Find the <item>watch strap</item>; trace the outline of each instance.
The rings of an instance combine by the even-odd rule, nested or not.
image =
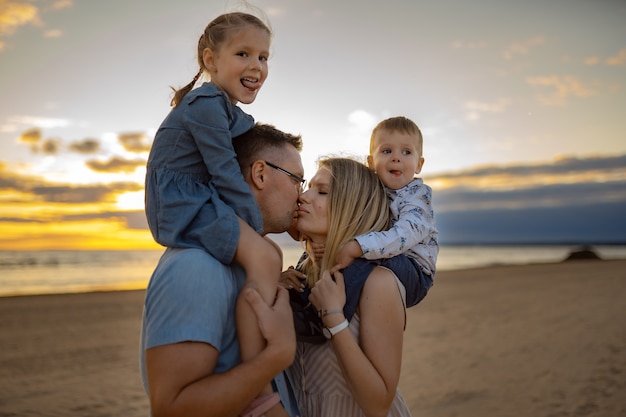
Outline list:
[[[340,323],[335,326],[328,328],[327,329],[330,334],[331,337],[335,335],[343,330],[349,326],[349,324],[348,320],[344,318],[344,320]]]

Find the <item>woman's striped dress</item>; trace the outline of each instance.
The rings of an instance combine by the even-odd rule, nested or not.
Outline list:
[[[293,386],[302,417],[365,417],[352,395],[347,385],[331,343],[313,344],[298,341],[295,360],[287,372]],[[411,417],[410,411],[398,390],[387,417]],[[358,341],[360,319],[356,313],[350,322],[349,330]]]

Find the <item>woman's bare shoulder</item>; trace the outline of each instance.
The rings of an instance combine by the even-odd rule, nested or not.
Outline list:
[[[389,269],[382,267],[375,267],[368,277],[363,288],[363,295],[376,295],[377,297],[383,294],[387,294],[395,296],[398,292],[398,287],[396,275]]]

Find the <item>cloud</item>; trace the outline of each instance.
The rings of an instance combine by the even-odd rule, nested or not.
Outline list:
[[[488,103],[489,102],[472,101],[468,101],[465,105],[466,109],[466,113],[465,118],[469,121],[474,121],[479,120],[484,113],[502,113],[507,109],[511,102],[511,100],[504,98],[502,98],[494,102]]]
[[[50,222],[48,218],[44,219],[43,218],[39,219],[32,219],[20,217],[1,217],[0,215],[0,222],[3,223],[40,223],[42,224]]]
[[[589,97],[598,94],[596,90],[586,85],[576,77],[570,76],[544,76],[542,77],[527,77],[526,82],[530,85],[536,87],[538,91],[536,97],[539,102],[547,106],[562,106],[566,104],[566,99],[573,97]],[[544,92],[547,88],[548,92]]]
[[[552,162],[531,165],[487,166],[424,178],[425,182],[433,187],[434,200],[437,211],[450,212],[493,210],[520,210],[533,208],[562,207],[571,207],[592,202],[599,203],[621,203],[626,205],[626,155],[580,158],[561,158]]]
[[[504,50],[502,54],[505,59],[509,60],[513,59],[517,55],[528,55],[532,48],[545,44],[545,38],[541,36],[536,36],[529,39],[517,42],[511,44]]]
[[[329,143],[328,145],[343,149],[350,149],[350,154],[344,152],[336,153],[336,155],[341,154],[348,156],[354,154],[358,154],[357,149],[361,149],[366,154],[368,149],[369,139],[372,130],[377,123],[384,118],[373,114],[364,110],[357,109],[349,113],[347,117],[348,127],[346,131],[342,136],[341,142]],[[365,142],[363,138],[367,138]]]
[[[70,143],[69,148],[70,151],[82,154],[90,154],[97,153],[100,148],[100,143],[97,139],[87,138],[80,141],[77,141]]]
[[[137,132],[132,133],[125,133],[119,134],[118,139],[121,144],[126,151],[138,153],[149,152],[151,145],[148,137],[145,133]]]
[[[26,115],[21,115],[19,116],[13,116],[7,119],[9,123],[15,125],[22,125],[27,127],[48,128],[61,128],[70,126],[73,123],[67,119],[52,118],[48,118]]]
[[[18,143],[27,144],[33,153],[41,152],[48,155],[58,154],[61,149],[63,142],[60,138],[53,138],[43,139],[43,131],[39,128],[31,128],[22,132],[22,133],[18,138]],[[100,146],[98,141],[94,139],[85,139],[82,141],[78,141],[74,142],[69,145],[69,150],[78,153],[94,153],[98,150]]]
[[[47,154],[51,154],[52,146],[55,145],[56,154],[60,149],[63,142],[59,139],[47,139],[44,143],[43,138],[43,130],[39,127],[35,127],[24,130],[18,138],[18,142],[26,144],[30,147],[32,152],[36,153],[42,151]],[[149,151],[152,143],[146,133],[125,133],[117,135],[117,139],[121,144],[125,151],[137,153],[145,153]],[[98,139],[90,138],[86,138],[82,140],[71,142],[67,149],[71,152],[82,154],[94,154],[101,150],[102,146]],[[11,120],[27,124],[31,123],[51,128],[68,125],[71,123],[64,119],[46,119],[23,116],[20,118],[14,118]],[[105,163],[96,161],[88,162],[95,171],[110,171],[106,168]],[[122,163],[121,157],[119,160],[109,161],[111,168],[115,166],[129,165],[129,163]],[[130,168],[110,172],[129,172]],[[141,162],[145,165],[145,159]]]
[[[0,191],[21,191],[24,189],[29,188],[31,183],[35,181],[34,177],[27,176],[18,174],[9,170],[7,164],[0,162]]]
[[[57,0],[52,4],[52,8],[56,10],[64,9],[69,8],[73,6],[73,0]]]
[[[348,121],[353,128],[359,132],[370,132],[376,124],[377,124],[378,120],[376,116],[366,111],[362,110],[355,110],[348,115]]]
[[[617,55],[610,57],[605,60],[605,63],[610,66],[626,66],[626,48],[624,48],[619,51]]]
[[[108,187],[101,185],[75,186],[61,185],[41,185],[30,188],[30,192],[35,195],[41,197],[42,201],[49,202],[72,204],[77,203],[108,201],[105,197],[109,195],[110,191]]]
[[[148,230],[148,226],[146,216],[144,210],[136,210],[134,211],[109,211],[93,213],[70,214],[61,216],[58,220],[63,222],[70,221],[101,220],[111,220],[115,219],[118,220],[122,219],[126,224],[129,229]]]
[[[63,34],[62,30],[58,29],[49,29],[51,30],[46,30],[43,34],[44,37],[47,38],[58,38],[62,36]]]
[[[597,65],[603,63],[609,66],[626,66],[626,48],[622,48],[616,55],[603,59],[597,56],[592,56],[588,57],[583,60],[584,64],[591,66]]]
[[[148,225],[144,210],[136,210],[134,211],[110,211],[74,214],[61,214],[39,218],[35,217],[28,218],[20,217],[0,217],[0,222],[5,223],[35,223],[44,224],[52,222],[80,222],[94,220],[122,220],[126,225],[128,229],[143,230],[148,230]]]
[[[613,156],[591,156],[582,158],[578,157],[560,157],[554,160],[541,163],[531,164],[497,165],[480,166],[469,169],[454,172],[444,173],[430,178],[439,180],[454,179],[464,179],[470,182],[476,181],[476,178],[505,175],[509,177],[518,177],[524,182],[528,182],[528,177],[542,176],[545,182],[546,177],[561,174],[600,172],[610,172],[616,170],[622,171],[626,170],[626,155],[615,155]]]
[[[37,8],[33,5],[26,2],[14,1],[0,0],[0,36],[10,36],[14,34],[19,27],[28,24],[33,24],[37,25],[41,24]]]
[[[42,137],[42,131],[38,128],[32,128],[24,131],[18,138],[18,142],[27,144],[31,147],[37,145],[41,141]]]
[[[102,184],[75,185],[64,183],[54,183],[47,181],[43,177],[21,174],[10,170],[6,163],[0,163],[0,201],[19,203],[50,202],[71,204],[82,203],[91,203],[114,202],[117,195],[129,192],[143,191],[144,184],[135,182],[118,182]]]
[[[126,182],[117,182],[119,183],[105,184],[81,185],[77,186],[60,184],[61,185],[43,184],[32,187],[29,191],[35,195],[41,197],[43,201],[71,204],[76,203],[89,203],[112,202],[115,195],[125,192],[132,191],[137,191],[143,188],[142,184]]]
[[[49,155],[55,155],[58,153],[61,143],[62,142],[58,139],[47,139],[41,143],[41,150],[44,154]]]
[[[132,160],[120,157],[113,157],[106,161],[91,160],[84,163],[92,170],[97,172],[114,173],[132,173],[139,167],[145,166],[146,162],[144,159],[134,159]]]
[[[626,155],[592,156],[584,158],[564,157],[538,164],[485,166],[424,178],[425,182],[433,187],[433,200],[441,244],[579,244],[626,243],[626,225],[623,215],[626,210]]]
[[[593,201],[597,203],[606,203],[621,202],[626,205],[626,181],[621,181],[539,185],[523,188],[499,190],[495,189],[447,189],[434,191],[437,210],[446,211],[513,209],[517,210],[541,207],[570,207]]]
[[[626,209],[626,155],[611,156],[564,157],[538,164],[483,166],[424,178],[425,182],[433,187],[433,200],[442,244],[554,243],[591,243],[624,241],[626,225],[622,216]],[[86,184],[52,183],[43,177],[19,174],[9,169],[7,163],[0,163],[0,201],[5,209],[0,220],[9,223],[29,223],[74,222],[96,220],[124,222],[129,229],[146,230],[144,210],[123,211],[118,208],[110,210],[121,194],[142,192],[144,185],[139,182],[119,182],[104,184]],[[114,162],[114,158],[102,166],[113,171],[118,170],[117,164],[135,166],[139,161]],[[92,146],[98,143],[94,140],[84,140]],[[37,206],[37,210],[24,209]]]
[[[20,27],[27,25],[32,25],[41,27],[45,25],[40,14],[40,9],[31,2],[19,0],[15,1],[4,0],[0,0],[0,37],[9,37],[14,35]],[[58,0],[51,3],[48,1],[39,1],[38,4],[43,4],[42,9],[59,10],[68,8],[73,6],[73,0]],[[43,37],[48,38],[58,38],[64,33],[59,29],[48,29],[43,32]],[[0,54],[7,48],[7,42],[0,40]]]

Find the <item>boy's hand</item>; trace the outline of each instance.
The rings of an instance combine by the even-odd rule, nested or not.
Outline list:
[[[352,239],[340,248],[335,259],[335,265],[331,268],[331,273],[338,271],[347,267],[357,258],[361,257],[363,253],[359,244],[356,240]]]

